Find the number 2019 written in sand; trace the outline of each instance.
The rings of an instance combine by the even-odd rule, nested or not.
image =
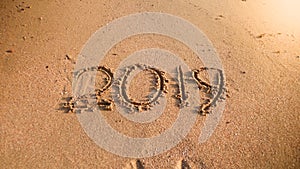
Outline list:
[[[104,78],[105,84],[101,88],[97,88],[91,93],[72,98],[68,98],[68,102],[63,104],[63,109],[67,112],[80,112],[80,109],[87,109],[97,105],[100,109],[109,111],[113,110],[114,103],[112,99],[107,99],[103,98],[103,94],[112,86],[116,87],[117,91],[118,100],[123,106],[128,107],[129,112],[137,111],[140,112],[150,110],[155,105],[159,103],[159,98],[168,94],[168,83],[171,81],[166,77],[166,73],[160,69],[152,66],[140,64],[136,64],[125,68],[123,77],[118,79],[114,79],[114,73],[108,68],[104,66],[99,66],[82,69],[74,74],[76,79],[82,78],[84,74],[100,72],[107,76]],[[224,87],[224,81],[223,72],[219,69],[203,67],[205,68],[190,70],[188,78],[184,78],[184,76],[180,66],[177,69],[177,77],[175,77],[178,89],[177,93],[173,95],[173,98],[178,99],[178,107],[190,106],[188,102],[187,103],[188,94],[185,89],[185,83],[193,82],[197,84],[199,91],[204,93],[205,98],[198,108],[198,113],[202,115],[209,114],[211,107],[215,106],[219,99],[224,99],[223,95],[225,90]],[[147,100],[137,101],[129,97],[126,91],[129,77],[138,69],[148,72],[153,75],[155,90],[149,95]],[[200,78],[200,74],[205,71],[216,71],[217,75],[215,84],[210,84]],[[82,80],[87,83],[82,86],[89,86],[89,78]],[[92,99],[97,102],[88,102]],[[85,90],[85,88],[80,89]]]

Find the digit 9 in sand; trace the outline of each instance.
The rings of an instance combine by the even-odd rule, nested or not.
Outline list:
[[[157,73],[162,83],[166,82],[163,76],[160,76],[160,72],[163,71],[177,78],[179,86],[182,92],[178,98],[182,101],[178,116],[171,128],[167,129],[159,135],[149,138],[132,138],[120,133],[111,127],[103,117],[100,110],[97,106],[88,110],[83,108],[77,115],[78,119],[87,135],[99,146],[109,152],[125,157],[139,158],[155,156],[168,150],[177,145],[188,133],[196,121],[197,113],[193,113],[196,107],[199,107],[199,88],[206,88],[213,91],[216,84],[209,83],[205,83],[197,76],[197,71],[191,72],[188,66],[176,55],[164,49],[150,48],[135,52],[122,61],[112,79],[112,97],[118,111],[124,117],[132,121],[140,123],[148,123],[158,118],[164,110],[165,105],[164,90],[164,84],[158,91],[153,94],[154,98],[160,99],[159,103],[153,106],[152,111],[145,108],[150,113],[129,113],[125,108],[129,105],[140,107],[144,103],[132,102],[126,95],[126,89],[122,83],[127,83],[134,74],[144,70],[149,70]],[[209,116],[207,116],[199,138],[199,143],[205,142],[211,135],[215,129],[220,119],[225,106],[225,100],[216,104],[216,99],[220,98],[224,88],[225,76],[222,66],[217,53],[209,39],[194,25],[183,19],[169,14],[152,12],[146,12],[129,15],[115,20],[95,32],[88,41],[79,55],[76,64],[74,72],[78,72],[97,66],[109,50],[119,42],[133,35],[152,34],[157,34],[167,36],[175,39],[183,43],[193,51],[203,63],[209,76],[209,81],[213,82],[217,81],[217,90],[214,99],[206,106],[200,108],[202,112],[207,111],[208,107],[214,106]],[[73,84],[72,82],[74,98],[78,98],[95,93],[95,81],[96,71],[88,71],[88,73],[82,73],[78,77],[78,73],[74,73]],[[97,104],[96,98],[87,98],[87,104]],[[187,83],[184,79],[192,78],[196,80]],[[184,77],[190,72],[191,77]],[[124,71],[131,67],[133,69],[129,71]],[[120,95],[123,101],[123,105],[120,99]]]

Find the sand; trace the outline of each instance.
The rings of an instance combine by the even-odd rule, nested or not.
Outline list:
[[[0,5],[1,20],[0,28],[0,74],[2,81],[0,85],[0,103],[1,107],[0,122],[0,168],[161,168],[221,168],[300,168],[299,134],[300,90],[299,72],[300,68],[300,17],[294,4],[278,0],[226,1],[183,0],[175,1],[97,1],[93,0],[59,1],[18,1],[1,0]],[[131,14],[148,11],[168,13],[185,19],[200,28],[212,42],[222,62],[226,76],[226,106],[219,124],[209,140],[202,144],[198,144],[198,138],[202,127],[207,116],[198,115],[196,123],[186,137],[174,148],[157,156],[137,159],[118,156],[99,147],[85,132],[79,122],[75,113],[65,113],[59,109],[64,98],[72,96],[72,74],[77,58],[83,47],[93,33],[103,26],[117,18]],[[101,63],[101,65],[111,68],[114,74],[120,62],[132,53],[141,49],[159,47],[174,52],[192,68],[196,68],[201,65],[192,51],[174,39],[156,35],[137,35],[124,40],[112,48]],[[177,99],[166,97],[169,101],[165,112],[154,122],[147,124],[135,124],[121,116],[116,110],[103,112],[103,116],[113,128],[131,137],[147,137],[158,135],[172,125],[179,109]],[[147,81],[132,80],[131,97],[144,98],[143,92],[133,92],[141,86],[152,85]],[[170,93],[176,94],[176,88],[169,88]],[[149,73],[135,77],[152,77]]]

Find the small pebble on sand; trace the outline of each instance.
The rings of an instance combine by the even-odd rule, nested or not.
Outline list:
[[[67,54],[66,53],[65,57],[67,60],[71,60],[71,57]]]

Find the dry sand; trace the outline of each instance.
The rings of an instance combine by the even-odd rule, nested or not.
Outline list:
[[[39,1],[1,0],[0,5],[1,22],[0,37],[0,76],[2,80],[0,84],[0,103],[1,107],[0,122],[0,168],[143,168],[183,168],[188,165],[192,168],[300,168],[300,127],[299,122],[300,102],[300,18],[295,5],[284,5],[285,0],[212,1],[197,0],[139,1],[124,1],[68,0]],[[202,145],[197,140],[205,117],[199,116],[196,124],[182,142],[170,150],[155,157],[139,159],[125,158],[109,153],[96,145],[83,130],[74,113],[66,114],[58,110],[63,98],[72,95],[71,91],[72,71],[77,57],[85,43],[94,32],[114,19],[130,14],[144,11],[165,12],[184,18],[198,27],[209,37],[218,52],[224,66],[227,79],[226,84],[230,95],[226,100],[226,108],[220,123],[210,139]],[[185,60],[192,68],[194,55],[189,49],[170,38],[148,35],[128,38],[114,47],[103,60],[103,64],[115,70],[120,61],[135,51],[151,47],[167,48]],[[145,125],[132,124],[116,112],[111,113],[105,112],[104,116],[115,129],[133,137],[145,137],[158,134],[170,126],[176,116],[163,114],[161,120]],[[169,105],[170,112],[177,111],[178,107]],[[135,92],[134,97],[143,97]],[[138,82],[133,82],[133,89]]]

